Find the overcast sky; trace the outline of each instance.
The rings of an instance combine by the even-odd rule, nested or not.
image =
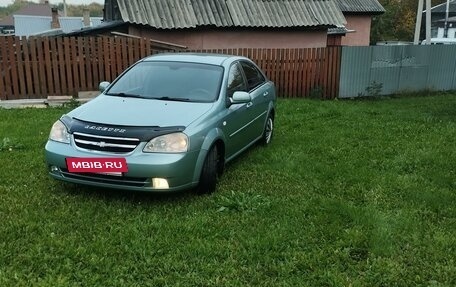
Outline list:
[[[104,2],[104,0],[66,0],[66,3],[69,4],[76,4],[74,5],[84,4],[86,5],[91,3],[94,2],[101,4],[105,3]],[[6,6],[13,3],[15,1],[13,0],[0,0],[0,6]],[[62,0],[50,0],[49,2],[52,4],[56,4],[64,1]],[[40,1],[36,0],[31,2],[33,2],[39,3],[38,2]]]

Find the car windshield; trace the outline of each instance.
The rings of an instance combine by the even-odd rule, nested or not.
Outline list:
[[[216,100],[218,96],[223,72],[223,68],[219,66],[205,64],[181,62],[165,62],[145,61],[137,64],[129,70],[120,78],[116,81],[106,94],[112,96],[141,98],[172,101],[201,102],[212,102]]]

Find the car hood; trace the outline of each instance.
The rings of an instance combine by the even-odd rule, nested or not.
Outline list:
[[[210,110],[214,104],[212,103],[198,103],[169,101],[146,99],[130,98],[101,95],[67,114],[72,118],[87,122],[123,126],[157,126],[161,127],[176,126],[187,126]]]

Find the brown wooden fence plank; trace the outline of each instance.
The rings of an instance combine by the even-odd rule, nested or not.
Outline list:
[[[27,98],[34,98],[33,84],[32,73],[32,67],[30,58],[31,58],[29,46],[29,44],[26,37],[22,37],[21,39],[22,45],[22,53],[24,58],[24,62],[25,86],[26,87],[24,96]]]
[[[296,50],[297,49],[294,48],[290,49],[290,67],[291,73],[290,71],[290,76],[289,80],[290,80],[289,86],[291,95],[291,97],[295,98],[297,96],[296,93],[297,72],[296,65]]]
[[[128,39],[124,37],[120,37],[121,48],[121,52],[122,68],[120,72],[119,70],[119,74],[128,67],[129,63],[129,57],[128,52],[127,41]]]
[[[42,37],[38,37],[34,40],[36,40],[37,52],[37,61],[39,73],[40,93],[43,98],[48,96],[47,78],[46,61],[46,60],[44,48],[44,41]]]
[[[330,51],[327,47],[322,50],[322,55],[323,59],[321,75],[321,83],[323,95],[324,98],[328,98],[328,94],[330,90],[328,81],[329,79],[329,67],[330,63],[329,56]]]
[[[54,57],[54,61],[57,61],[58,65],[58,70],[60,79],[58,84],[60,84],[59,86],[60,91],[57,95],[68,95],[68,88],[66,71],[65,62],[65,57],[63,43],[63,38],[59,36],[56,40],[56,47],[57,53]]]
[[[91,48],[91,42],[90,44],[92,38],[84,38],[84,44],[85,48],[84,53],[85,65],[86,77],[87,85],[86,90],[94,90],[93,73],[92,65],[93,59],[92,60],[93,52]]]
[[[139,45],[135,45],[135,41],[136,43],[137,41],[137,39],[135,39],[129,38],[128,40],[127,38],[128,60],[128,66],[132,65],[135,61],[135,46],[137,47]]]
[[[78,50],[77,57],[79,69],[80,85],[80,90],[84,89],[84,87],[87,87],[86,75],[85,62],[85,55],[83,38],[77,38],[77,44]]]
[[[98,85],[99,81],[98,62],[98,55],[97,51],[96,38],[92,37],[89,38],[88,46],[90,50],[90,56],[89,61],[90,73],[91,77],[89,82],[90,84],[91,85],[87,88],[90,90],[95,90]]]
[[[303,49],[298,49],[297,52],[297,71],[298,69],[297,76],[296,84],[297,86],[297,97],[302,97],[303,95],[302,89],[303,75],[303,67],[302,63],[303,59]]]
[[[124,70],[124,65],[122,57],[123,53],[122,48],[122,38],[115,38],[115,43],[116,43],[115,47],[116,53],[116,60],[117,64],[116,77]]]
[[[7,48],[4,39],[6,38],[4,37],[0,37],[0,83],[0,100],[6,100],[6,92],[4,78],[7,71],[7,65],[4,64],[5,59],[3,55],[1,52],[6,50]]]
[[[104,59],[105,77],[105,81],[112,82],[111,68],[112,64],[111,61],[110,38],[106,37],[103,37],[103,48],[105,52],[104,53]]]
[[[333,47],[330,47],[326,49],[327,51],[327,69],[326,74],[327,78],[326,93],[325,95],[327,99],[333,98],[332,97],[333,89],[332,85],[333,81],[332,75],[333,76],[332,70],[334,67],[332,60],[334,55],[334,50],[331,48]]]
[[[20,91],[19,96],[19,98],[27,98],[26,83],[26,79],[24,65],[24,60],[23,43],[20,37],[15,37],[15,51],[17,64],[18,72],[18,79]],[[23,36],[24,40],[26,40],[25,36],[24,38]]]
[[[340,82],[341,61],[342,53],[342,48],[340,47],[336,47],[332,48],[335,50],[333,61],[334,62],[333,77],[333,91],[332,98],[335,98],[339,96]]]
[[[53,95],[62,95],[62,83],[60,82],[60,78],[61,78],[59,70],[58,53],[58,48],[56,42],[57,38],[49,38],[50,43],[51,59],[53,75],[53,85],[55,90],[55,94]]]
[[[267,69],[266,73],[269,79],[271,79],[272,75],[272,69],[273,65],[272,60],[272,49],[267,49],[266,55],[267,61]]]
[[[74,97],[74,85],[73,81],[74,77],[72,71],[72,67],[71,63],[72,61],[71,56],[71,52],[70,39],[66,36],[63,40],[63,52],[65,64],[65,68],[67,83],[67,92],[64,94],[73,95]]]
[[[310,66],[311,49],[305,49],[304,53],[304,57],[305,59],[303,63],[304,65],[305,74],[304,77],[304,87],[303,96],[305,97],[309,95],[310,87],[310,70],[311,64]]]
[[[276,94],[278,95],[279,90],[278,73],[278,50],[276,49],[271,49],[271,80],[275,83],[276,87]]]
[[[103,38],[99,37],[96,38],[97,54],[98,74],[98,75],[99,82],[98,82],[96,83],[98,88],[99,83],[100,82],[105,81],[106,81],[105,74],[104,62],[103,43]]]
[[[323,87],[322,86],[322,71],[323,63],[322,50],[321,48],[317,48],[316,63],[316,76],[315,74],[316,82],[315,87],[319,92],[319,94],[322,98],[323,93],[322,92]]]
[[[78,60],[79,62],[78,54],[77,43],[76,38],[72,37],[70,39],[71,53],[72,65],[71,63],[72,68],[73,82],[74,89],[73,87],[74,93],[75,94],[77,94],[79,90],[80,92],[81,86],[79,69]]]
[[[287,97],[285,87],[285,75],[286,71],[285,58],[285,53],[286,49],[280,49],[278,55],[279,53],[279,68],[278,70],[279,76],[280,90],[279,95],[282,97]]]
[[[138,60],[142,59],[141,54],[141,38],[137,39],[131,39],[133,40],[132,42],[134,46],[133,47],[133,62],[132,64],[136,63]]]
[[[38,63],[37,50],[38,52],[37,46],[37,42],[36,38],[32,37],[29,40],[31,59],[31,66],[32,72],[31,70],[32,75],[33,87],[33,95],[36,97],[42,97],[40,81],[40,76],[38,70]]]
[[[290,49],[285,49],[284,54],[283,62],[284,66],[284,77],[282,83],[283,88],[283,93],[284,97],[288,98],[292,97],[290,89],[290,79],[291,70],[290,61]]]
[[[55,95],[55,91],[53,81],[53,77],[52,72],[53,70],[51,57],[50,40],[49,38],[45,38],[44,40],[43,38],[43,47],[45,62],[46,77],[47,77],[46,81],[47,87],[47,95],[45,96],[51,95]]]
[[[2,53],[2,57],[6,67],[6,69],[4,69],[5,77],[6,99],[14,99],[13,88],[13,80],[11,76],[11,71],[13,63],[13,61],[11,61],[10,56],[7,52],[11,50],[11,46],[13,45],[13,37],[5,37],[6,39],[5,43],[7,48],[4,49]]]
[[[14,46],[14,37],[7,37],[7,43],[8,47],[11,47],[7,50],[8,54],[6,58],[7,60],[7,74],[9,74],[10,78],[11,93],[8,95],[8,99],[17,99],[19,94],[19,88],[17,80],[17,63],[15,55]]]
[[[317,84],[316,76],[317,74],[317,68],[318,52],[318,48],[314,48],[312,49],[311,64],[311,72],[310,93],[316,88]]]

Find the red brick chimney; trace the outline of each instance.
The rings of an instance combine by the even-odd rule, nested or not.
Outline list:
[[[57,8],[53,8],[51,9],[52,13],[52,18],[51,25],[51,29],[56,29],[60,28],[60,24],[59,19],[58,10]]]

